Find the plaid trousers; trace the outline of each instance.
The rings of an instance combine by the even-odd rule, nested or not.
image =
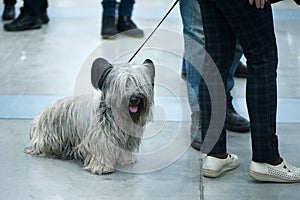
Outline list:
[[[256,162],[267,162],[276,160],[280,157],[278,149],[278,140],[276,134],[277,87],[277,70],[278,60],[276,38],[275,38],[271,3],[267,3],[263,9],[257,9],[254,5],[250,5],[248,0],[198,0],[201,8],[203,24],[205,36],[205,48],[218,69],[225,86],[232,61],[237,38],[241,44],[245,56],[247,60],[248,74],[246,90],[246,99],[251,125],[252,155],[252,160]],[[211,106],[212,104],[207,83],[204,82],[207,77],[201,79],[199,87],[199,100],[201,113],[202,139],[209,138],[208,131],[213,124],[220,123],[216,121],[211,121],[212,110]],[[226,132],[223,127],[219,132],[219,136],[211,149],[205,151],[209,154],[226,153]],[[203,70],[207,72],[207,67],[211,67],[211,63],[206,66],[203,66]],[[207,76],[208,73],[203,72],[202,76]],[[223,101],[223,98],[218,101]]]

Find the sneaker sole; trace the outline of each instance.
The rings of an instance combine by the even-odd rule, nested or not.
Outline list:
[[[118,33],[121,34],[135,38],[143,38],[144,36],[144,34],[133,34],[129,31],[131,30],[123,31],[118,30]]]
[[[4,28],[6,31],[16,32],[19,31],[23,31],[30,30],[39,29],[43,26],[40,25],[36,25],[38,26],[25,27],[18,29]]]
[[[204,177],[214,178],[218,177],[225,172],[228,171],[235,169],[240,166],[239,165],[239,164],[236,166],[227,166],[223,168],[220,168],[222,169],[217,171],[215,170],[203,169],[202,172]]]
[[[261,173],[253,171],[254,170],[249,170],[249,176],[254,179],[260,181],[265,182],[269,182],[286,183],[293,183],[300,182],[300,180],[287,180],[280,177],[276,177],[271,175]]]
[[[106,39],[113,40],[116,38],[116,35],[102,35],[102,39]]]

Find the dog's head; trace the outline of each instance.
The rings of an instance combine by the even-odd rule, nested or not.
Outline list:
[[[147,59],[140,65],[124,63],[119,65],[113,65],[103,58],[98,58],[93,63],[91,74],[92,85],[97,89],[102,90],[102,99],[108,108],[112,109],[113,114],[120,117],[122,121],[130,120],[139,125],[144,126],[148,118],[152,116],[151,110],[154,95],[153,92],[155,72],[154,64],[151,60]]]

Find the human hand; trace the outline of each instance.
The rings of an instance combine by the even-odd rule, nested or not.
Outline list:
[[[265,4],[268,0],[249,0],[250,5],[254,5],[253,4],[255,1],[256,8],[261,9],[263,9]]]

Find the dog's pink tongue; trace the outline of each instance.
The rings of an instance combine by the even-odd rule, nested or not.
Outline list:
[[[138,112],[138,106],[129,106],[129,109],[131,113],[135,113]]]

